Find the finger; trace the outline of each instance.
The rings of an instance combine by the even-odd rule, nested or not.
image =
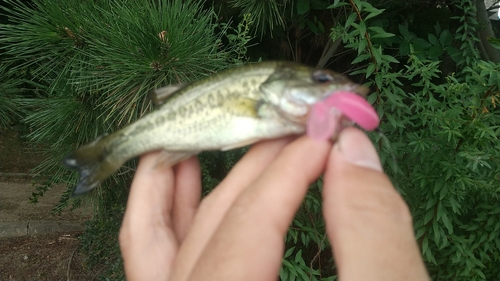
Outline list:
[[[252,185],[239,196],[230,209],[200,258],[189,280],[265,280],[275,280],[278,275],[282,257],[284,244],[283,238],[294,216],[308,189],[309,184],[319,176],[324,167],[330,146],[329,142],[317,142],[307,137],[302,137],[285,148],[279,156]]]
[[[166,280],[177,251],[177,240],[171,227],[172,223],[170,215],[173,201],[174,183],[174,175],[172,167],[157,166],[156,163],[161,152],[154,152],[142,156],[135,175],[130,192],[126,210],[120,231],[119,239],[126,273],[128,280],[162,280]],[[160,267],[155,263],[161,263]]]
[[[293,139],[290,138],[283,138],[273,140],[263,141],[255,144],[235,166],[222,182],[201,202],[196,215],[189,232],[184,241],[178,254],[171,280],[186,280],[192,269],[213,233],[226,213],[237,197],[244,189],[248,187],[277,156],[282,149]]]
[[[332,244],[335,257],[338,267],[339,279],[344,280],[428,280],[424,266],[414,237],[411,216],[407,206],[388,178],[382,171],[381,165],[374,147],[364,133],[354,128],[347,128],[341,133],[338,141],[332,150],[324,177],[323,194],[324,199],[323,210],[327,228],[328,236]]]
[[[201,197],[201,180],[200,175],[201,175],[199,163],[197,157],[192,157],[178,164],[175,169],[175,188],[172,214],[174,230],[176,234],[179,244],[183,241],[188,232],[189,228],[190,228],[199,205]]]
[[[170,215],[172,206],[174,187],[174,174],[172,168],[156,164],[161,152],[158,151],[146,154],[141,157],[137,170],[132,183],[122,227],[133,224],[134,228],[129,230],[141,231],[142,227],[148,227],[151,223],[171,226],[171,220]]]

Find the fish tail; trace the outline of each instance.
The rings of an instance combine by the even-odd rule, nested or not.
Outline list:
[[[63,165],[70,169],[76,170],[80,173],[80,178],[77,185],[73,190],[72,197],[79,196],[91,191],[120,168],[124,161],[110,161],[110,155],[111,153],[101,141],[102,137],[93,142],[77,149],[71,152],[64,157],[62,161]]]

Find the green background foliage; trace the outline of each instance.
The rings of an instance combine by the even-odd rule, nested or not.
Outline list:
[[[382,134],[370,133],[388,173],[410,207],[413,216],[416,237],[432,279],[439,280],[493,280],[500,275],[500,143],[498,139],[500,132],[500,62],[485,49],[484,42],[498,42],[499,24],[480,17],[481,7],[473,0],[438,1],[338,0],[210,1],[112,1],[36,0],[30,6],[18,1],[7,1],[3,13],[10,21],[0,26],[0,48],[2,55],[0,94],[0,124],[5,126],[23,117],[23,124],[33,129],[28,136],[33,143],[49,144],[51,153],[38,170],[51,176],[50,180],[36,189],[33,195],[34,201],[55,182],[75,183],[75,175],[61,169],[57,163],[65,153],[105,132],[112,131],[138,118],[152,109],[146,97],[150,89],[167,84],[194,80],[235,64],[262,59],[287,59],[321,67],[325,66],[346,74],[354,81],[369,86],[372,91],[368,98],[380,114]],[[286,248],[280,273],[281,280],[336,280],[336,270],[321,214],[321,179],[312,185],[285,238]],[[89,264],[104,263],[110,265],[103,276],[112,279],[124,278],[116,239],[135,162],[131,162],[91,195],[97,212],[82,239],[82,248],[89,253]],[[227,152],[208,152],[200,155],[204,193],[208,192],[220,182],[246,149]],[[481,33],[487,26],[495,33],[484,41]],[[65,194],[57,210],[63,208],[70,202]]]
[[[0,61],[0,73],[2,74],[0,77],[0,127],[7,127],[19,121],[22,116],[21,99],[22,84],[22,80],[18,77],[14,77],[14,74],[10,73],[8,75],[7,70],[9,65]]]
[[[6,1],[10,6],[4,6],[3,13],[9,18],[9,23],[0,27],[0,44],[6,61],[12,65],[8,73],[13,75],[24,74],[23,81],[28,87],[25,98],[21,99],[22,108],[29,112],[22,121],[33,130],[26,136],[30,141],[48,146],[47,160],[38,167],[36,172],[48,176],[49,180],[36,187],[31,199],[36,202],[54,183],[63,182],[70,187],[76,185],[77,175],[64,169],[60,164],[62,157],[71,150],[103,134],[124,126],[152,109],[148,95],[152,89],[169,84],[192,81],[211,74],[227,67],[235,52],[240,52],[237,45],[226,49],[222,44],[225,29],[215,23],[216,15],[212,9],[204,9],[200,1],[73,1],[45,0],[26,4],[19,1]],[[84,200],[92,200],[95,207],[95,217],[82,239],[83,249],[89,253],[89,264],[109,264],[109,271],[101,273],[112,279],[119,279],[123,277],[117,242],[117,236],[135,162],[130,160],[113,178],[106,181],[100,189]],[[71,203],[78,205],[80,199],[69,201],[69,190],[61,197],[61,203],[54,211],[60,211]]]

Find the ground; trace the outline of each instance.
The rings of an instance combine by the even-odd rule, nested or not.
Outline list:
[[[94,280],[98,273],[86,268],[84,262],[84,256],[78,252],[78,248],[79,242],[77,238],[81,233],[77,232],[71,233],[60,233],[37,236],[28,236],[13,238],[0,238],[0,251],[2,254],[0,258],[1,267],[0,280]]]
[[[31,148],[23,142],[18,132],[14,130],[0,129],[0,222],[49,221],[83,223],[91,217],[91,211],[89,207],[79,209],[73,212],[67,211],[58,216],[54,216],[49,213],[59,200],[61,194],[67,187],[58,185],[48,192],[40,199],[40,203],[34,205],[29,202],[32,188],[32,178],[26,174],[43,160],[43,156],[38,153],[41,149],[37,148]],[[100,269],[91,270],[85,267],[84,261],[85,257],[78,249],[79,243],[78,237],[82,231],[66,231],[55,233],[32,236],[25,236],[10,238],[0,238],[0,280],[96,280]]]

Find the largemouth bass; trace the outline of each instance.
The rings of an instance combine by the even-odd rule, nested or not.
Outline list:
[[[264,139],[276,138],[288,135],[304,133],[309,111],[312,105],[336,91],[349,91],[364,96],[368,89],[352,82],[344,76],[328,70],[311,68],[303,65],[287,62],[263,62],[236,67],[187,85],[165,87],[155,91],[157,101],[162,104],[155,110],[133,123],[112,134],[102,136],[68,154],[63,160],[64,165],[79,172],[80,179],[73,192],[73,196],[83,194],[92,190],[121,167],[129,159],[153,150],[164,150],[163,162],[171,166],[182,160],[206,150],[227,150],[245,146]]]

